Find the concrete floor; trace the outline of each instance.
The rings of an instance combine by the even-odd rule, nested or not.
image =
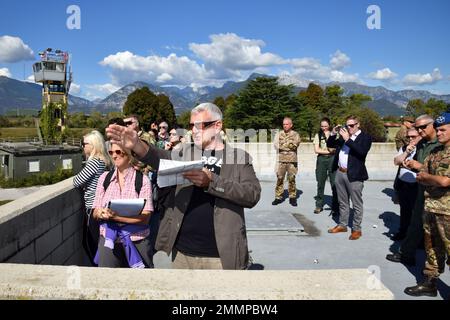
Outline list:
[[[363,192],[364,204],[364,215],[362,227],[362,237],[356,241],[348,240],[349,233],[328,234],[326,230],[336,224],[329,215],[329,210],[327,204],[323,213],[317,214],[312,213],[315,207],[314,197],[316,193],[316,182],[311,180],[298,181],[297,187],[299,191],[298,207],[290,206],[288,200],[277,206],[271,206],[274,196],[274,182],[262,182],[262,191],[261,200],[255,208],[246,211],[248,233],[249,249],[255,263],[266,270],[342,269],[357,268],[366,268],[371,272],[378,274],[383,284],[393,292],[396,299],[420,299],[411,297],[403,293],[405,287],[415,285],[417,279],[420,279],[425,257],[423,249],[417,252],[418,265],[412,268],[408,268],[402,264],[390,262],[384,258],[390,252],[397,249],[399,244],[391,241],[388,234],[397,230],[399,222],[399,206],[391,202],[392,182],[388,181],[370,181],[365,183]],[[450,295],[450,273],[447,267],[446,272],[441,276],[441,280],[438,285],[439,291],[437,298],[421,298],[432,300],[440,300]],[[164,253],[160,252],[155,255],[155,266],[161,268],[170,268],[170,261]],[[331,190],[327,184],[325,194],[330,196]],[[330,203],[331,197],[327,195],[326,200]],[[267,230],[259,232],[258,228]],[[293,218],[294,214],[300,219]],[[299,232],[302,228],[306,232]],[[301,221],[302,225],[296,222]]]

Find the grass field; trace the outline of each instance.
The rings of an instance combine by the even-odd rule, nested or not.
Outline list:
[[[0,206],[10,202],[14,200],[0,200]]]
[[[0,139],[9,138],[17,138],[30,137],[28,138],[38,137],[38,134],[36,128],[28,128],[20,127],[18,128],[0,128]]]
[[[36,128],[31,128],[17,127],[19,128],[13,127],[15,128],[0,128],[0,139],[15,138],[24,138],[26,137],[31,138],[38,137]],[[91,128],[69,128],[67,134],[68,132],[68,137],[73,138],[80,139],[86,134],[95,129]]]

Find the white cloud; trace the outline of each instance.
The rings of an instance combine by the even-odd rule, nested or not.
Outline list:
[[[158,79],[165,84],[182,85],[189,85],[193,82],[199,81],[209,77],[210,73],[206,71],[205,67],[192,60],[185,56],[179,57],[173,53],[166,57],[153,55],[145,57],[136,55],[128,51],[116,53],[105,58],[99,64],[112,68],[113,83],[118,84],[127,84],[134,81],[147,81],[154,82]],[[168,75],[162,76],[165,72]]]
[[[70,89],[69,93],[73,95],[78,95],[81,91],[81,86],[75,83],[71,83]]]
[[[12,76],[8,68],[0,68],[0,76],[4,76],[9,78],[13,77]]]
[[[422,85],[433,84],[444,78],[443,77],[438,68],[436,68],[431,72],[433,73],[419,74],[421,73],[414,74],[410,74],[406,75],[403,79],[403,83],[406,85],[412,85],[410,86],[418,85]]]
[[[246,39],[239,36],[233,33],[228,33],[224,34],[215,34],[210,36],[211,43],[205,44],[190,43],[189,48],[195,55],[204,61],[207,67],[217,70],[219,75],[224,71],[233,74],[241,70],[251,70],[260,67],[264,67],[278,65],[286,63],[286,61],[276,54],[270,53],[262,53],[260,49],[266,45],[262,40]]]
[[[173,78],[170,74],[166,73],[163,73],[157,77],[156,82],[164,83],[165,82],[172,80]]]
[[[384,68],[368,74],[368,77],[371,79],[384,81],[388,81],[392,80],[398,76],[398,74],[397,74],[389,69],[390,68]]]
[[[344,53],[339,50],[338,50],[332,55],[331,56],[330,63],[330,67],[334,70],[341,70],[351,64],[351,61],[349,57]]]
[[[310,57],[298,58],[289,60],[289,64],[293,67],[292,75],[300,81],[315,81],[328,82],[332,81],[345,82],[356,82],[360,83],[362,82],[359,78],[359,73],[350,74],[339,70],[350,64],[350,58],[346,55],[338,50],[332,55],[329,66],[322,65],[318,59]]]
[[[7,63],[13,63],[18,62],[24,60],[34,60],[34,54],[30,47],[23,42],[21,38],[6,35],[0,37],[0,62]]]
[[[87,85],[86,87],[90,89],[92,89],[106,96],[107,95],[109,95],[115,92],[121,88],[119,87],[109,83],[105,83],[107,84],[101,84]],[[98,97],[98,95],[96,95],[91,92],[91,96],[95,96]]]

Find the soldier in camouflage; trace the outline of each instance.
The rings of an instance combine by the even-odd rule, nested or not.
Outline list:
[[[287,174],[289,198],[290,205],[297,206],[297,191],[295,179],[298,171],[298,165],[297,152],[300,142],[300,135],[292,129],[293,125],[291,118],[286,117],[283,121],[283,131],[277,134],[274,140],[274,146],[278,153],[277,180],[275,192],[275,199],[272,203],[273,206],[283,202],[284,184],[285,175]]]
[[[425,200],[423,218],[424,237],[426,256],[425,268],[423,272],[425,276],[424,280],[415,286],[406,288],[405,293],[412,296],[437,296],[437,290],[436,282],[440,274],[444,272],[445,260],[450,265],[450,158],[450,113],[445,113],[435,120],[434,125],[437,131],[438,140],[441,145],[433,150],[425,160],[424,163],[417,176],[417,181],[425,187]]]

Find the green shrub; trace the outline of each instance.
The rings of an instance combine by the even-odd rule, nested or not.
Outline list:
[[[66,179],[74,175],[73,174],[72,170],[66,170],[59,168],[54,172],[45,172],[37,174],[29,175],[31,176],[21,179],[14,179],[16,180],[8,179],[3,178],[5,177],[0,177],[0,187],[5,188],[18,188],[35,186],[42,185],[48,185],[56,183]]]

